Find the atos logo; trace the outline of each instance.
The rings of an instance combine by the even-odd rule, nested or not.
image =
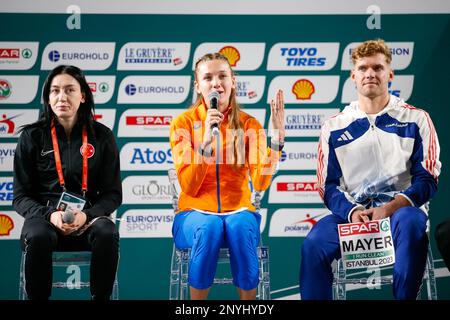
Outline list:
[[[164,163],[173,164],[172,157],[171,148],[165,151],[161,150],[153,150],[150,148],[133,148],[133,154],[131,159],[130,164],[162,164]]]
[[[55,62],[59,61],[61,56],[60,57],[60,53],[56,50],[54,50],[49,52],[49,60],[53,62]]]

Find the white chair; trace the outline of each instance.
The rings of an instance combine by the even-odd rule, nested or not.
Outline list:
[[[53,268],[65,268],[68,274],[75,269],[78,273],[81,269],[81,267],[90,267],[91,257],[91,251],[59,251],[57,252],[53,252],[52,261]],[[56,281],[52,282],[52,288],[62,288],[71,290],[76,289],[90,288],[90,281],[81,281],[81,279],[76,279],[75,282],[69,281]],[[27,300],[27,297],[25,287],[25,252],[22,252],[20,267],[19,300]],[[111,297],[112,300],[118,300],[119,298],[118,283],[117,274],[113,285],[113,289]]]
[[[189,299],[189,288],[188,279],[189,265],[190,249],[179,249],[173,244],[170,280],[170,300],[184,300]],[[257,299],[262,300],[270,300],[270,283],[269,260],[269,248],[260,244],[257,249],[259,260],[259,281],[257,289]],[[168,173],[172,194],[172,205],[174,210],[178,211],[178,193],[176,185],[178,181],[175,169],[170,169]],[[221,248],[219,254],[218,265],[223,264],[229,264],[230,253],[228,248]],[[216,276],[214,279],[214,285],[232,284],[234,280],[230,277],[226,277],[220,278]],[[260,207],[261,196],[260,193],[255,191],[253,197],[253,204],[258,211]]]

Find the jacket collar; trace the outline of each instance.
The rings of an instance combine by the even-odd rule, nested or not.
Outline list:
[[[398,108],[405,104],[404,100],[393,95],[390,95],[390,98],[388,103],[386,107],[381,110],[376,116],[379,116],[386,113],[391,110]],[[366,113],[361,110],[359,106],[359,102],[358,101],[354,101],[349,104],[351,105],[346,106],[343,112],[347,112],[352,113],[358,115],[358,117],[366,117]]]

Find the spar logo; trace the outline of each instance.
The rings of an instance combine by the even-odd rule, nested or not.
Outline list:
[[[10,96],[12,91],[11,88],[12,88],[10,83],[6,80],[4,79],[0,79],[0,100],[5,100]]]
[[[292,92],[295,96],[297,100],[307,100],[311,99],[311,96],[315,93],[315,89],[314,84],[310,81],[306,79],[301,79],[297,81],[296,81],[292,87]]]
[[[9,236],[11,232],[11,231],[14,227],[14,223],[12,219],[8,215],[2,214],[0,214],[0,237],[3,236]]]
[[[340,236],[349,236],[354,235],[365,234],[378,233],[379,231],[379,225],[377,221],[370,221],[372,222],[348,224],[342,225],[339,227]],[[385,231],[389,230],[389,226],[386,226],[387,221],[383,221],[385,222],[382,227],[381,227],[383,231]]]
[[[4,48],[0,48],[0,59],[19,59],[20,57],[20,49],[14,48],[16,49]]]
[[[16,48],[12,49],[8,48],[0,48],[0,59],[19,59],[20,57],[20,49]],[[24,49],[22,49],[22,54],[21,54],[24,59],[30,59],[32,56],[32,52],[30,49],[26,48]]]
[[[109,86],[108,83],[104,82],[102,82],[98,84],[95,82],[88,82],[88,84],[90,88],[92,93],[96,93],[98,89],[98,91],[104,93],[108,91],[109,90]]]
[[[305,192],[318,191],[318,183],[316,182],[278,182],[276,186],[277,186],[277,191],[286,192]]]
[[[234,67],[238,64],[237,63],[241,58],[240,52],[234,47],[232,46],[225,46],[219,50],[219,53],[223,54],[228,60],[231,66]]]
[[[166,116],[127,116],[126,119],[126,125],[147,126],[169,126],[173,118],[174,117],[170,116],[164,115]]]

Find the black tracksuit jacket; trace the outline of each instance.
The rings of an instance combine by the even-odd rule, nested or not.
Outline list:
[[[39,127],[33,127],[24,129],[20,136],[15,153],[14,162],[14,196],[13,205],[15,210],[26,219],[37,217],[43,217],[48,220],[51,213],[56,211],[56,206],[63,190],[60,185],[56,169],[50,130]],[[122,199],[122,189],[120,173],[120,159],[114,136],[110,129],[95,121],[93,127],[93,133],[88,131],[88,143],[94,147],[95,151],[92,157],[88,158],[88,190],[86,196],[87,201],[83,212],[87,213],[88,221],[96,217],[109,215],[120,206]],[[82,125],[77,123],[72,130],[69,140],[66,135],[64,129],[60,124],[56,124],[56,128],[66,189],[70,193],[81,195],[82,169],[82,155],[80,150],[82,145]]]

